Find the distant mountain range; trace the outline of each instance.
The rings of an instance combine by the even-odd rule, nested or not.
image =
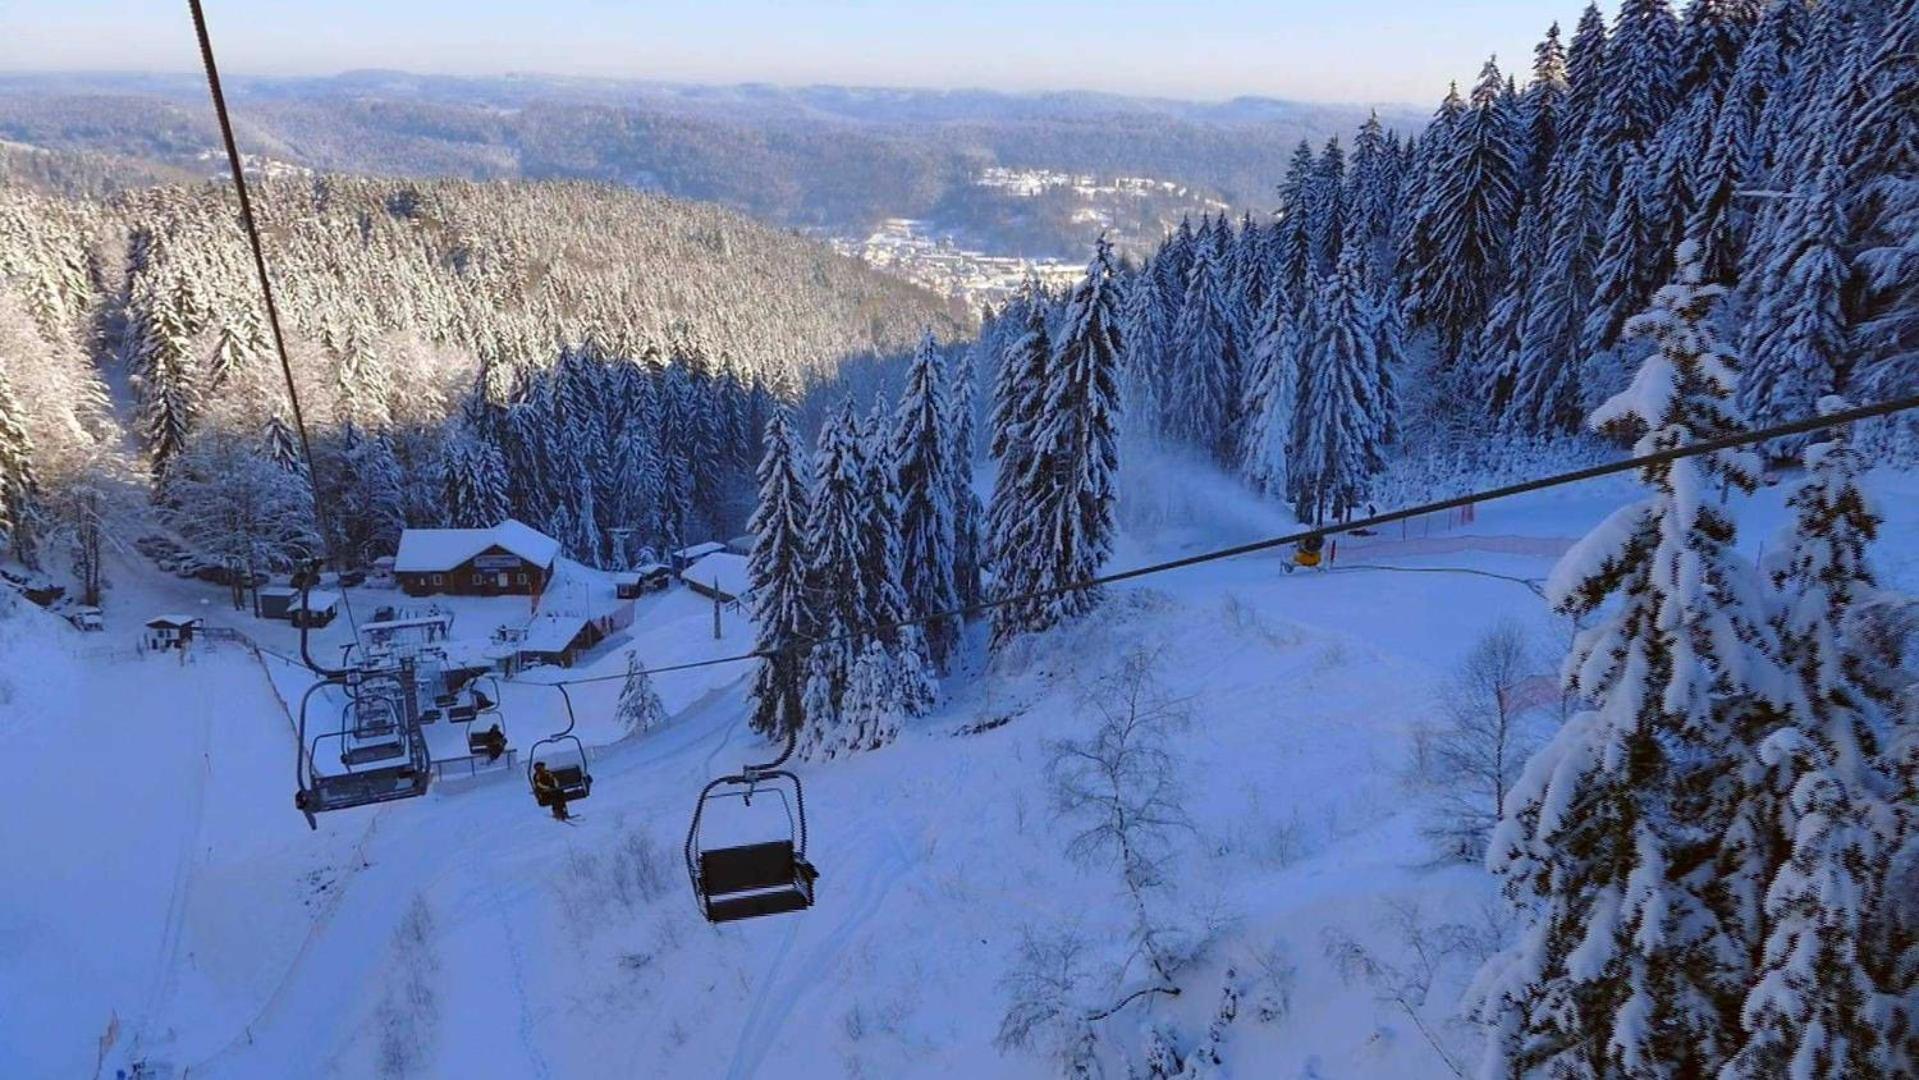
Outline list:
[[[327,77],[230,77],[227,84],[244,150],[269,159],[316,170],[386,175],[594,179],[732,206],[780,225],[858,236],[888,217],[923,218],[979,244],[1014,254],[1074,254],[1100,227],[1146,238],[1177,217],[1222,204],[1239,211],[1264,211],[1295,143],[1349,135],[1373,106],[1308,104],[1260,98],[1204,103],[1088,92],[1004,93],[994,91],[702,85],[538,75],[458,77],[360,70]],[[0,74],[0,139],[49,151],[93,155],[78,186],[98,188],[103,161],[142,166],[129,174],[211,173],[201,156],[218,142],[197,74]],[[1038,196],[978,185],[986,168],[1169,180],[1183,192],[1095,205],[1058,186]],[[1424,124],[1424,110],[1382,104],[1381,120],[1408,131]],[[61,171],[41,162],[35,174],[56,185]]]

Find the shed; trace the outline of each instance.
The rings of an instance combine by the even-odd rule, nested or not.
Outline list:
[[[582,616],[562,615],[546,615],[533,618],[525,624],[516,644],[522,664],[547,663],[570,667],[578,655],[599,642],[606,635],[596,621]]]
[[[633,570],[613,575],[618,599],[634,599],[646,593],[661,591],[668,587],[672,579],[671,567],[656,562],[643,565]]]
[[[709,541],[688,546],[677,550],[672,553],[674,559],[683,567],[688,565],[710,554],[727,551],[727,546],[724,542],[716,541]]]
[[[257,593],[258,615],[263,618],[274,619],[289,619],[291,608],[298,598],[300,591],[290,586],[270,586],[259,589]]]
[[[702,595],[729,602],[738,600],[750,591],[749,561],[746,557],[719,550],[706,555],[682,571],[680,578],[692,589]]]
[[[154,650],[184,649],[191,641],[196,631],[203,626],[204,620],[200,617],[178,614],[166,614],[151,618],[145,624],[146,632],[144,643],[146,648]]]
[[[403,531],[393,570],[401,587],[411,595],[442,593],[461,595],[528,595],[540,592],[551,575],[560,549],[558,541],[516,520],[509,519],[487,529],[408,529]]]
[[[309,593],[303,598],[296,596],[288,607],[288,619],[295,627],[322,627],[328,625],[337,615],[342,596],[336,592],[316,590]]]

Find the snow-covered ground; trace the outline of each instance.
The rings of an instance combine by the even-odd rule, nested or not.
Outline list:
[[[1285,574],[1279,554],[1247,557],[1116,587],[1099,615],[987,663],[976,636],[943,706],[882,752],[802,768],[820,883],[814,911],[713,929],[697,917],[680,865],[680,845],[699,786],[764,751],[744,727],[746,665],[661,675],[668,725],[627,739],[611,719],[618,679],[576,688],[582,735],[595,747],[595,791],[572,828],[548,819],[516,777],[440,786],[423,799],[325,816],[312,833],[292,806],[294,743],[283,697],[305,686],[299,672],[230,645],[180,660],[127,654],[140,617],[186,605],[289,650],[291,634],[221,607],[222,591],[161,576],[134,560],[116,566],[107,634],[82,635],[30,608],[0,619],[0,725],[14,770],[0,797],[0,1076],[109,1076],[141,1059],[193,1076],[1047,1076],[1049,1063],[992,1044],[1006,998],[999,986],[1023,931],[1072,927],[1102,946],[1125,920],[1116,873],[1069,862],[1044,778],[1048,741],[1087,732],[1082,691],[1132,647],[1158,650],[1165,684],[1193,714],[1175,743],[1192,828],[1177,856],[1180,902],[1221,929],[1179,998],[1149,1006],[1190,1036],[1205,1030],[1227,965],[1284,1014],[1262,1024],[1247,1005],[1225,1039],[1231,1076],[1439,1076],[1474,1053],[1476,1035],[1451,1016],[1473,949],[1498,920],[1491,879],[1475,867],[1432,865],[1419,832],[1422,802],[1405,780],[1413,728],[1432,714],[1434,687],[1484,627],[1512,617],[1555,643],[1565,634],[1533,591],[1559,550],[1635,491],[1615,480],[1490,505],[1435,545],[1392,534],[1346,544],[1331,571]],[[752,628],[730,611],[716,642],[710,602],[679,589],[643,601],[633,628],[568,675],[618,673],[628,646],[654,667],[747,649]],[[1919,584],[1919,477],[1880,474],[1875,491],[1890,521],[1875,557],[1892,583]],[[1248,539],[1272,525],[1266,512],[1223,506],[1219,526],[1128,536],[1117,565]],[[504,702],[515,743],[562,723],[544,668],[510,685]],[[1742,503],[1742,543],[1755,552],[1783,520],[1783,486]],[[457,601],[456,633],[494,625],[525,601]],[[1357,972],[1349,942],[1392,970]],[[1146,1006],[1108,1022],[1130,1038]],[[368,618],[376,591],[356,590],[356,613]]]

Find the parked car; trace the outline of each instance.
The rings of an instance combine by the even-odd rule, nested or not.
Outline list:
[[[360,570],[349,570],[338,574],[338,584],[343,587],[357,587],[363,585],[367,579],[367,574]]]
[[[89,606],[76,606],[66,613],[66,618],[75,628],[84,632],[96,632],[104,630],[103,614],[100,608]]]

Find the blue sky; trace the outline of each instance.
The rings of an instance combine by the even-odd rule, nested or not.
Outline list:
[[[1569,32],[1582,0],[972,0],[701,0],[673,3],[596,0],[205,0],[224,68],[235,72],[319,74],[369,66],[461,75],[524,71],[696,81],[1099,90],[1210,99],[1252,94],[1321,101],[1437,101],[1448,79],[1470,80],[1489,51],[1524,71],[1533,43],[1554,18]],[[0,0],[0,70],[189,70],[197,66],[184,0]]]

